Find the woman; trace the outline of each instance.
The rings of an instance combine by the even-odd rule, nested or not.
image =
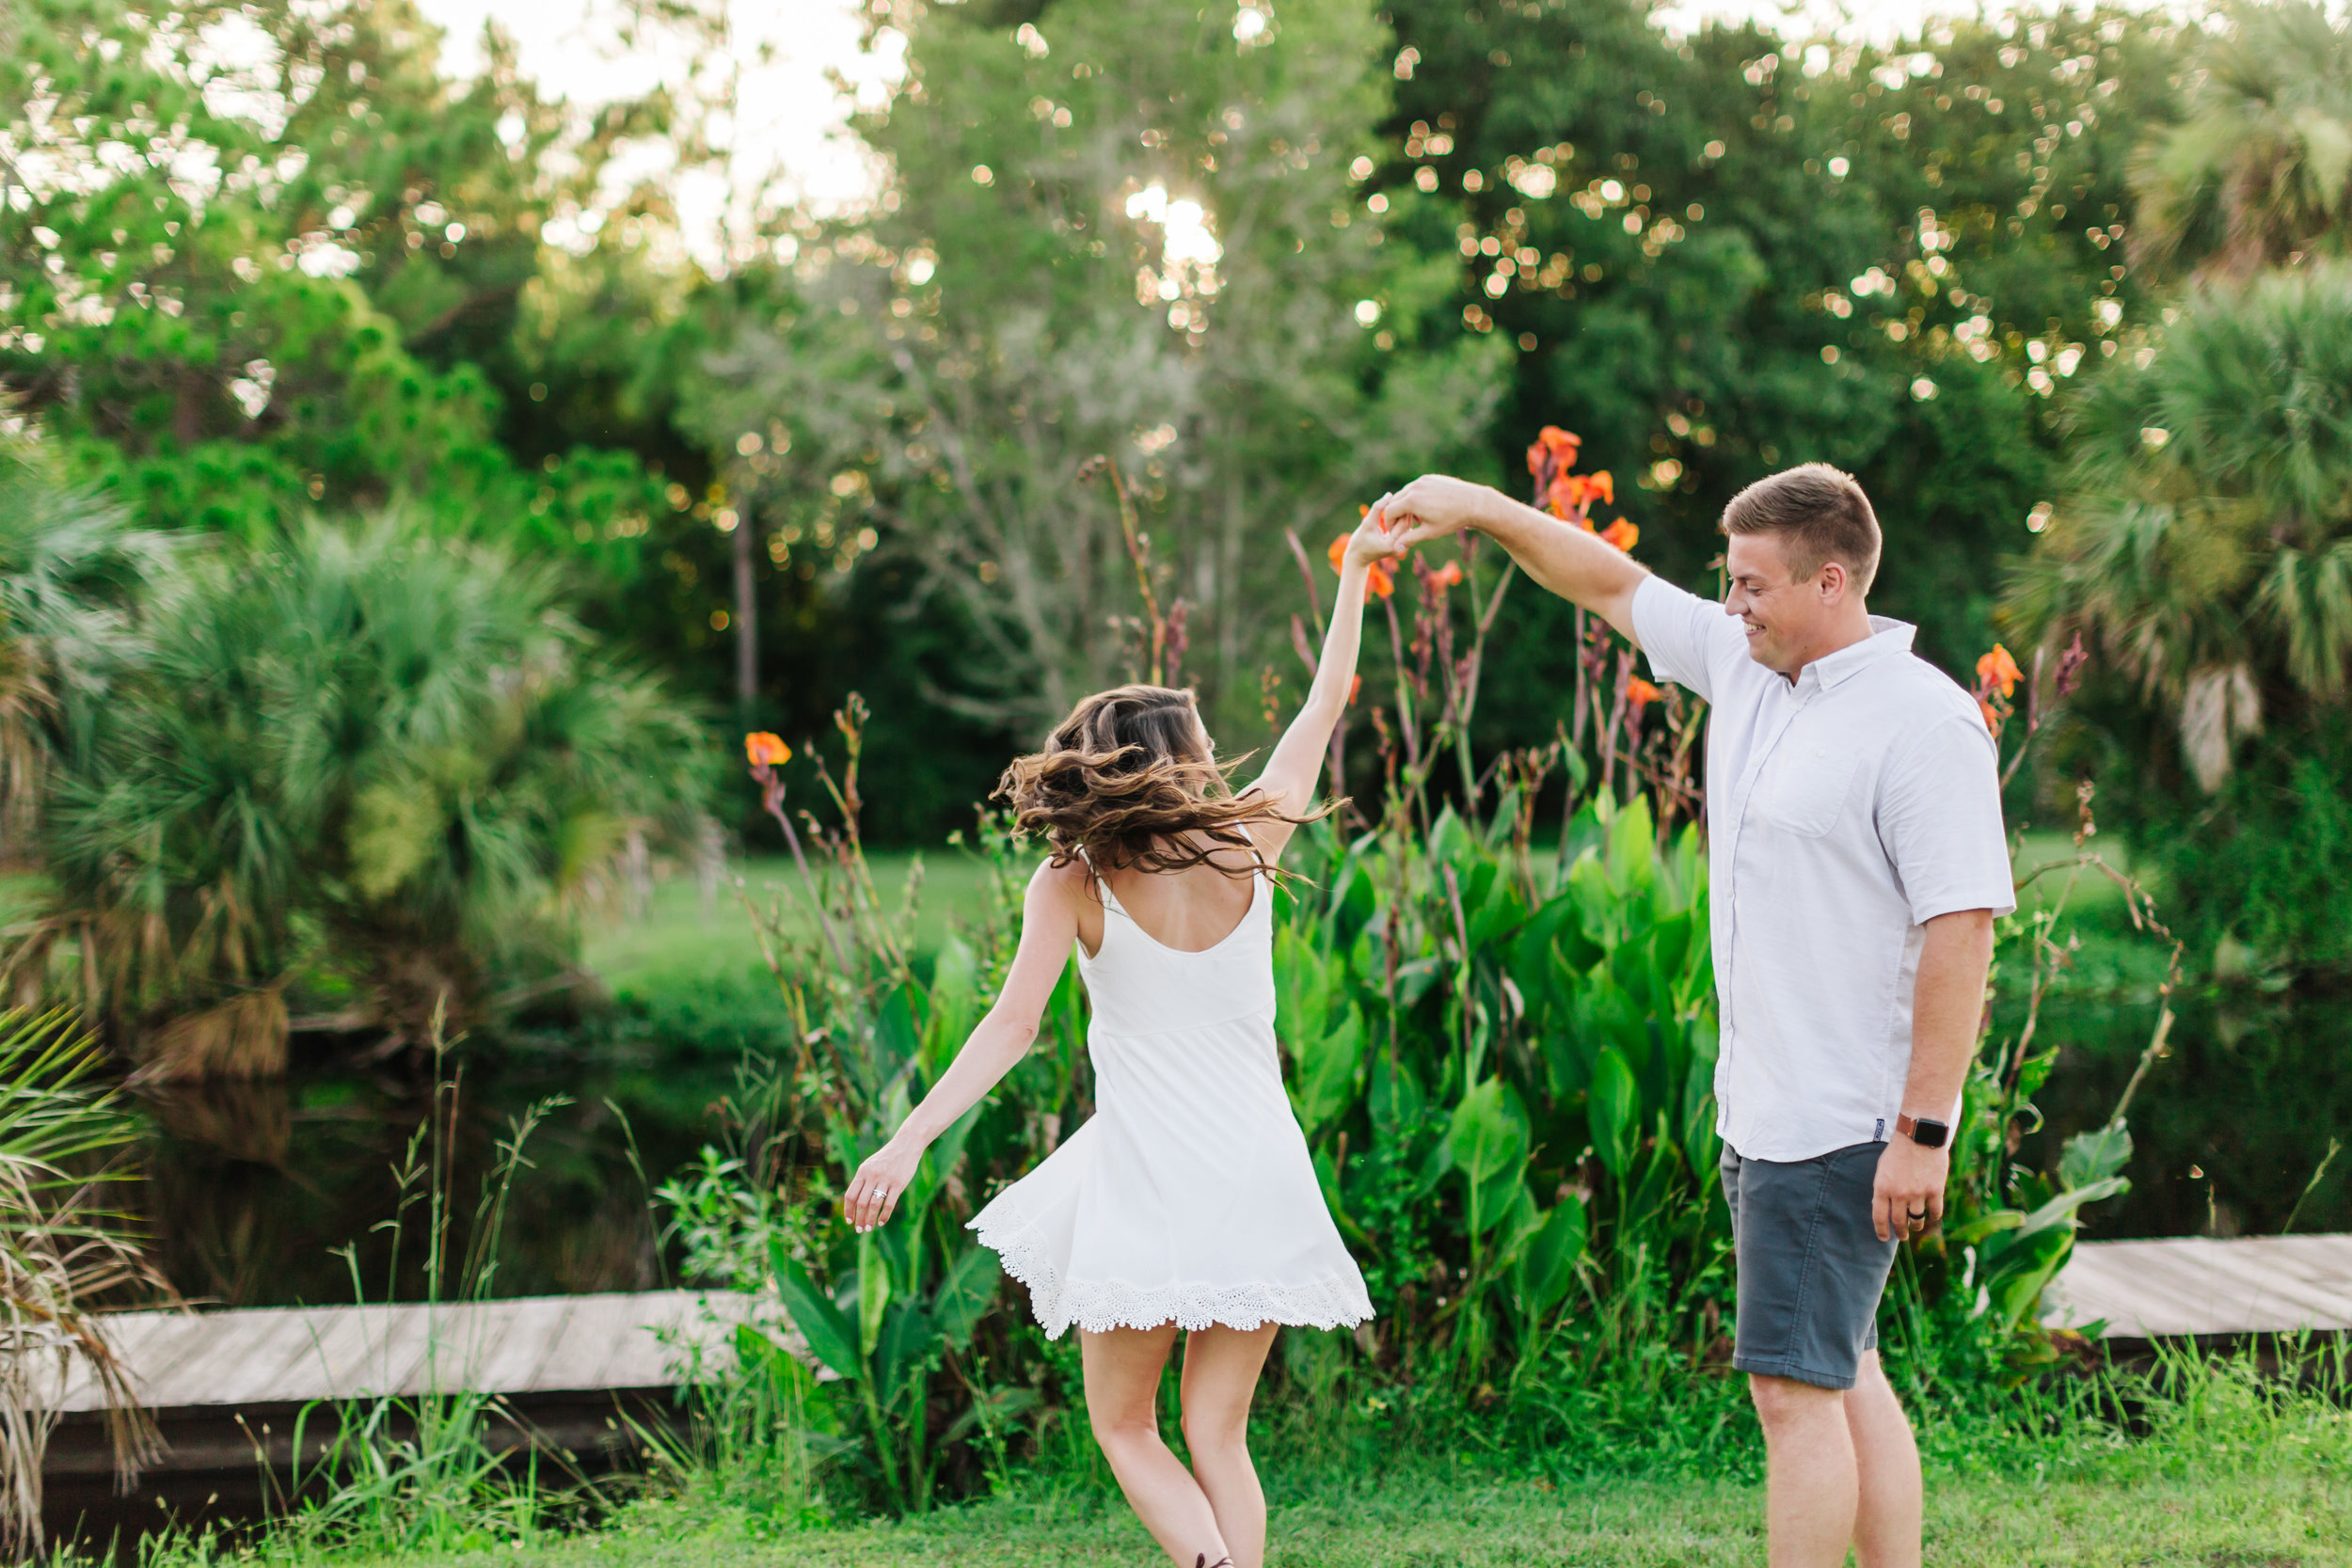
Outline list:
[[[1336,1328],[1372,1317],[1361,1278],[1331,1222],[1279,1076],[1271,957],[1273,869],[1295,827],[1332,809],[1312,804],[1328,740],[1352,694],[1368,574],[1393,550],[1371,521],[1349,539],[1325,652],[1307,700],[1254,784],[1233,797],[1188,692],[1133,685],[1086,698],[1037,754],[1015,761],[1001,784],[1025,830],[1043,832],[1054,852],[1028,883],[1020,946],[998,1000],[933,1089],[851,1180],[844,1212],[861,1231],[885,1223],[928,1145],[979,1100],[1026,1052],[1073,942],[1093,1009],[1089,1047],[1097,1079],[1097,1115],[970,1223],[1030,1291],[1033,1311],[1050,1338],[1077,1323],[1091,1429],[1141,1520],[1180,1568],[1261,1568],[1266,1512],[1246,1443],[1248,1404],[1279,1324]],[[1181,1397],[1190,1471],[1161,1442],[1154,1399],[1178,1330],[1187,1333]]]

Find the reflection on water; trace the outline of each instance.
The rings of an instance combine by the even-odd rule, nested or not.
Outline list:
[[[342,1070],[265,1083],[174,1085],[141,1097],[150,1116],[148,1203],[167,1276],[186,1295],[231,1306],[347,1302],[355,1297],[352,1269],[334,1249],[355,1247],[368,1299],[417,1299],[423,1293],[423,1207],[409,1209],[396,1291],[387,1291],[401,1193],[392,1173],[431,1110],[429,1085]],[[466,1057],[455,1120],[454,1244],[463,1247],[480,1187],[511,1120],[537,1100],[568,1097],[532,1136],[515,1184],[492,1291],[506,1295],[653,1288],[662,1282],[644,1187],[629,1157],[632,1133],[646,1175],[658,1185],[717,1132],[710,1108],[731,1085],[734,1059],[700,1026],[672,1034],[657,1027],[624,1047],[484,1051]],[[2352,1002],[2282,997],[2234,997],[2184,1004],[2164,1058],[2132,1105],[2132,1193],[2090,1211],[2087,1233],[2097,1237],[2277,1233],[2301,1199],[2297,1231],[2352,1229],[2352,1149],[2305,1199],[2302,1196],[2333,1136],[2352,1140]],[[2065,1001],[2045,1005],[2042,1028],[2062,1053],[2039,1100],[2048,1123],[2020,1146],[2020,1160],[2047,1169],[2064,1137],[2106,1119],[2153,1025],[2153,1003]]]
[[[2279,1234],[2290,1221],[2296,1232],[2352,1231],[2352,1148],[2339,1153],[2316,1187],[2304,1196],[2334,1138],[2352,1145],[2352,1003],[2336,998],[2229,994],[2182,1003],[2167,1051],[2137,1092],[2127,1116],[2135,1145],[2128,1195],[2087,1211],[2086,1234],[2093,1238]],[[2048,1124],[2021,1146],[2018,1158],[2039,1168],[2052,1167],[2062,1138],[2106,1120],[2150,1037],[2157,1015],[2154,1003],[2070,1002],[2044,1004],[2042,1037],[2063,1045],[2054,1071],[2037,1098]]]
[[[145,1206],[165,1275],[187,1297],[233,1307],[422,1298],[427,1206],[416,1201],[404,1213],[396,1173],[433,1110],[431,1084],[341,1070],[271,1081],[160,1085],[137,1096],[147,1115]],[[513,1186],[490,1291],[498,1296],[643,1289],[661,1284],[644,1189],[631,1162],[631,1137],[645,1172],[657,1185],[716,1131],[708,1109],[731,1083],[731,1063],[675,1062],[542,1053],[481,1053],[462,1066],[452,1125],[452,1248],[462,1258],[484,1183],[513,1118],[537,1101],[566,1096],[531,1136]],[[337,1249],[354,1248],[355,1268]]]

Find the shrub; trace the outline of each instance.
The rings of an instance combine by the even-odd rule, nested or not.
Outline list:
[[[158,1074],[271,1071],[283,1062],[289,986],[310,975],[341,1003],[334,1022],[420,1039],[445,999],[453,1028],[566,976],[577,952],[576,915],[611,886],[627,849],[691,829],[706,795],[696,727],[656,680],[613,664],[560,610],[556,576],[483,545],[451,541],[388,519],[350,528],[313,522],[277,546],[193,554],[159,585],[143,619],[138,655],[106,700],[86,704],[58,768],[41,844],[55,888],[49,907],[19,934],[10,963],[21,982],[44,966]]]

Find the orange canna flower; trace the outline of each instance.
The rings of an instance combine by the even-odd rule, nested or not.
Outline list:
[[[1443,567],[1434,574],[1436,579],[1441,586],[1450,587],[1459,585],[1465,578],[1459,561],[1448,561]]]
[[[1640,530],[1624,517],[1619,517],[1613,522],[1608,529],[1600,531],[1599,536],[1603,541],[1624,552],[1629,552],[1638,541]]]
[[[2004,645],[1996,643],[1991,651],[1980,657],[1976,664],[1979,691],[1989,691],[1996,689],[2004,699],[2010,697],[2018,681],[2022,679],[2022,672]]]
[[[1359,673],[1351,677],[1351,684],[1347,701],[1348,705],[1354,705],[1362,685],[1362,677]]]
[[[1596,496],[1605,503],[1613,505],[1613,482],[1610,471],[1602,470],[1591,475],[1585,482],[1587,497]]]
[[[780,766],[789,761],[792,753],[790,748],[776,735],[767,732],[756,732],[745,735],[745,749],[749,762],[755,768],[767,768]]]
[[[1659,688],[1644,679],[1633,677],[1629,680],[1627,690],[1628,699],[1637,716],[1647,705],[1661,700],[1662,694]]]
[[[1979,699],[1979,709],[1990,732],[1997,738],[2002,727],[2002,717],[1989,702]]]
[[[1541,477],[1547,461],[1563,470],[1574,467],[1581,438],[1556,426],[1545,426],[1539,433],[1536,440],[1528,451],[1527,458],[1531,475]]]
[[[1327,553],[1327,559],[1334,571],[1342,570],[1344,556],[1351,535],[1343,534],[1332,539]]]

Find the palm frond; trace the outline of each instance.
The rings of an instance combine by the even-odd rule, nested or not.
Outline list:
[[[131,1140],[130,1124],[113,1096],[92,1083],[102,1059],[96,1046],[61,1013],[36,1018],[0,1014],[0,1548],[38,1547],[40,1536],[40,1464],[60,1395],[76,1366],[101,1389],[119,1472],[126,1483],[154,1449],[154,1431],[139,1409],[129,1371],[109,1342],[93,1300],[136,1283],[163,1290],[128,1234],[127,1217],[102,1198],[122,1173],[102,1163]]]
[[[20,932],[15,978],[37,967],[56,980],[71,953],[88,955],[80,981],[154,1074],[271,1070],[283,1053],[286,977],[298,964],[322,963],[351,977],[386,1022],[419,1028],[444,990],[462,1022],[515,971],[558,973],[572,960],[582,895],[604,885],[628,836],[691,841],[707,787],[697,721],[657,680],[612,662],[564,612],[558,574],[487,546],[441,538],[394,515],[353,527],[315,523],[265,548],[229,548],[183,561],[158,584],[145,623],[146,655],[57,774],[44,843],[57,901]]]

